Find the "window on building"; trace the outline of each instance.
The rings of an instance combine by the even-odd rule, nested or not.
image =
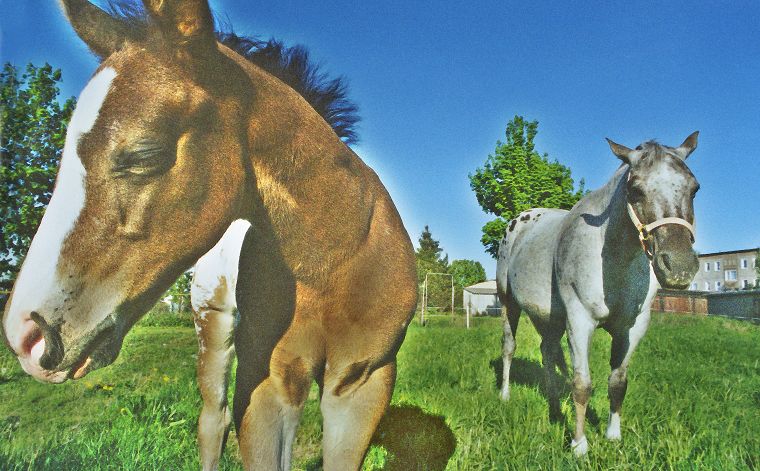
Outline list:
[[[726,270],[725,273],[725,280],[728,281],[736,281],[737,279],[737,270],[733,269],[735,270]]]
[[[722,282],[720,281],[716,281],[715,283],[715,287],[716,291],[720,291],[722,287]]]
[[[749,265],[748,260],[749,259],[741,259],[741,268],[744,269],[748,268]]]
[[[698,288],[698,284],[697,282],[693,282],[690,289],[693,290],[697,290]],[[747,281],[746,279],[745,282]]]
[[[710,282],[706,282],[708,281],[704,282],[704,290],[706,291],[710,291]]]
[[[744,288],[748,288],[750,286],[749,282],[750,281],[746,279],[742,281],[742,287]]]
[[[721,268],[721,263],[720,261],[716,261],[715,264],[715,271],[719,271]]]
[[[711,264],[710,262],[706,262],[705,265],[705,271],[707,272],[711,271]]]

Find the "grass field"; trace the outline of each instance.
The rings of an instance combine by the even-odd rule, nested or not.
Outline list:
[[[382,423],[364,469],[414,470],[421,469],[479,470],[484,469],[755,469],[760,467],[760,326],[721,319],[656,314],[650,330],[635,355],[629,373],[630,383],[623,413],[623,442],[611,443],[603,439],[607,416],[606,381],[608,366],[609,337],[600,330],[595,336],[591,363],[594,386],[587,431],[591,447],[588,457],[576,460],[569,451],[572,415],[568,388],[563,404],[564,422],[550,423],[542,383],[538,336],[525,318],[519,327],[517,355],[512,367],[513,399],[507,405],[497,400],[500,365],[500,320],[478,318],[469,331],[461,327],[461,320],[435,319],[425,328],[412,324],[399,356],[399,377],[391,408]],[[41,384],[25,376],[7,350],[0,351],[0,470],[45,469],[141,469],[150,470],[197,469],[195,430],[200,403],[194,378],[196,344],[193,329],[184,322],[153,316],[129,333],[118,362],[79,381],[56,386]],[[316,388],[312,390],[297,441],[295,469],[320,470],[320,425]],[[240,469],[233,432],[222,465],[223,469]]]

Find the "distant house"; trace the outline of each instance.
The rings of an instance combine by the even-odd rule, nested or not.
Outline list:
[[[758,254],[758,248],[701,254],[699,254],[699,269],[689,288],[692,291],[703,291],[714,292],[747,288],[757,286],[757,273],[755,269],[755,265]]]
[[[463,305],[466,311],[471,315],[496,315],[500,314],[501,304],[497,295],[496,280],[490,280],[462,288],[463,290]]]

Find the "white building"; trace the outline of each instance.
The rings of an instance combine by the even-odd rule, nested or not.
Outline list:
[[[469,286],[463,288],[463,306],[470,315],[499,315],[501,311],[501,304],[497,295],[496,280],[490,280]]]
[[[756,259],[758,255],[758,248],[751,249],[700,254],[698,258],[700,263],[699,270],[692,281],[689,289],[693,291],[705,291],[714,292],[739,289],[745,289],[757,286],[757,273],[755,267]]]

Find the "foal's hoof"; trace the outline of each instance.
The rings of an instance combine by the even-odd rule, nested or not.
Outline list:
[[[577,442],[574,438],[571,443],[571,447],[573,452],[576,457],[580,457],[585,456],[588,452],[588,443],[586,437],[584,436]]]

